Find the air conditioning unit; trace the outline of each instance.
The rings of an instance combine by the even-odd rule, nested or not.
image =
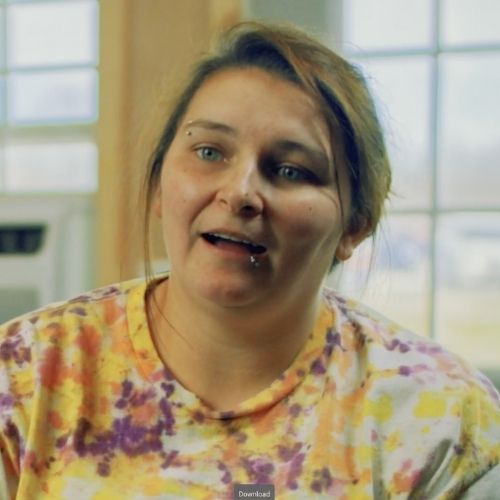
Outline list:
[[[84,195],[0,195],[0,323],[24,313],[41,307],[47,304],[69,298],[93,287],[94,283],[94,204],[92,196]]]

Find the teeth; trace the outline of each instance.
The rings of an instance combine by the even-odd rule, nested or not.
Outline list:
[[[261,254],[266,251],[266,247],[262,246],[249,240],[241,239],[237,238],[233,236],[221,233],[204,233],[205,238],[212,243],[216,243],[216,240],[223,239],[221,240],[231,241],[238,244],[246,246],[250,252],[257,254]]]
[[[254,243],[248,240],[245,240],[239,239],[235,237],[223,234],[217,233],[210,233],[215,237],[232,241],[239,243],[250,245],[255,245]]]

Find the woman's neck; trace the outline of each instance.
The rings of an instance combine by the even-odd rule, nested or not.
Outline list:
[[[317,309],[317,302],[279,305],[275,303],[266,308],[236,308],[201,307],[169,279],[162,282],[153,290],[148,299],[148,313],[153,339],[162,360],[183,386],[196,394],[210,406],[218,410],[228,410],[265,388],[289,366],[306,341],[308,335],[313,327]]]

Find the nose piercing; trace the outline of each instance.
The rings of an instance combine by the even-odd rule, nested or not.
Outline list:
[[[250,257],[250,262],[251,266],[255,269],[259,267],[260,263],[257,258],[256,256],[252,255]]]

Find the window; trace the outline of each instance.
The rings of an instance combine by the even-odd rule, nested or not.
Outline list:
[[[41,192],[94,192],[97,187],[97,152],[94,129],[98,112],[98,76],[97,69],[98,47],[98,0],[56,0],[46,1],[24,0],[0,0],[0,193]]]
[[[387,222],[380,235],[374,251],[374,270],[366,280],[370,260],[369,241],[365,244],[357,258],[345,265],[336,278],[344,291],[360,296],[362,300],[418,333],[430,335],[482,368],[498,368],[500,341],[500,109],[500,2],[493,0],[422,0],[415,2],[396,0],[351,0],[343,2],[344,30],[342,38],[345,55],[359,65],[368,77],[368,83],[378,97],[377,105],[385,128],[394,172],[394,194],[388,208]]]

